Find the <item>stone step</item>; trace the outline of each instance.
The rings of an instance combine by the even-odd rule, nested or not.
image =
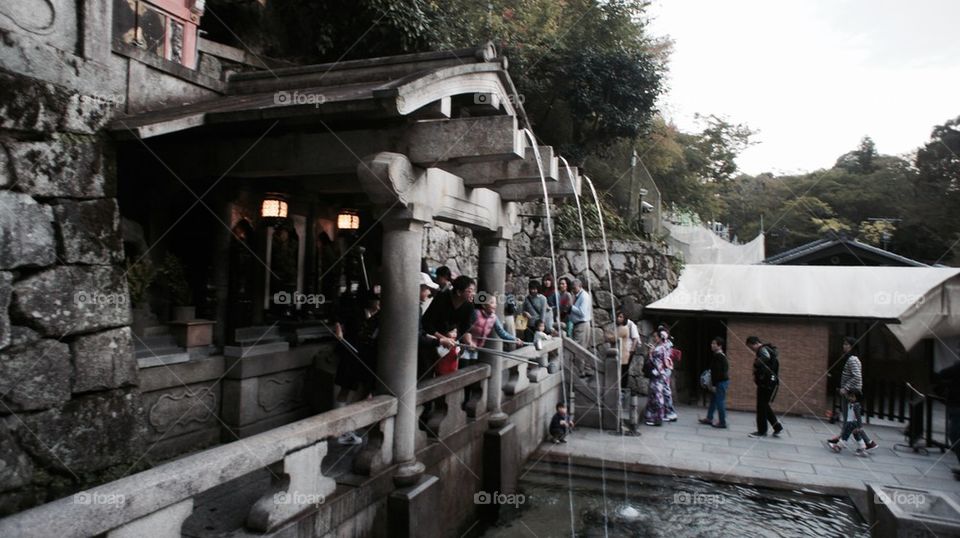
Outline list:
[[[152,355],[145,357],[138,357],[138,368],[146,368],[180,363],[189,361],[190,357],[188,353],[184,352],[180,352],[176,353],[171,353],[160,355]]]
[[[256,345],[224,346],[224,355],[230,357],[249,357],[273,353],[284,352],[289,351],[290,346],[287,341],[276,341],[278,342],[260,343]]]
[[[176,340],[172,334],[167,334],[163,335],[147,336],[138,339],[134,339],[135,348],[152,348],[154,349],[167,346],[172,346],[176,347]]]
[[[166,325],[158,325],[144,328],[143,335],[144,337],[148,337],[165,335],[170,333],[169,327]]]
[[[165,346],[142,348],[135,348],[135,357],[137,358],[157,356],[186,352],[185,349],[173,345],[171,346]]]
[[[268,343],[285,340],[281,334],[278,326],[255,326],[240,328],[235,330],[234,340],[240,345],[250,345]]]

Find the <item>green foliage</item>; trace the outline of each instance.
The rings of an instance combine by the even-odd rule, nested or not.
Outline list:
[[[902,224],[894,235],[893,247],[905,255],[940,263],[951,262],[955,264],[960,262],[960,221],[956,211],[960,204],[960,116],[933,128],[930,141],[918,150],[916,158],[917,173],[913,176],[910,189],[905,190],[905,197],[900,201],[910,209],[904,212]]]
[[[924,262],[943,263],[960,261],[960,219],[955,215],[960,200],[960,117],[934,128],[929,142],[919,149],[913,163],[899,157],[878,154],[871,139],[865,136],[858,148],[841,156],[833,168],[796,176],[741,176],[722,185],[719,190],[724,201],[721,217],[741,239],[751,237],[758,231],[762,214],[768,238],[767,253],[773,254],[834,233],[856,234],[860,240]]]
[[[561,202],[551,206],[552,216],[555,224],[554,233],[557,240],[579,242],[581,238],[580,219],[575,200]],[[610,204],[609,197],[601,195],[600,200],[601,210],[603,217],[603,229],[608,239],[617,238],[639,239],[627,223]],[[602,237],[600,221],[595,202],[581,197],[585,237],[589,239],[598,239]]]
[[[184,266],[180,259],[171,253],[168,253],[156,270],[157,278],[157,284],[167,291],[174,304],[180,306],[185,306],[192,305],[192,292],[186,277],[186,271]]]
[[[847,153],[842,156],[836,161],[835,168],[839,168],[853,173],[868,174],[876,170],[877,168],[876,160],[879,156],[876,150],[874,141],[868,136],[865,136],[861,141],[860,146],[855,150]]]
[[[692,171],[699,175],[701,179],[707,182],[726,181],[732,178],[737,171],[735,159],[742,151],[751,145],[750,138],[757,133],[744,124],[733,124],[725,119],[715,115],[698,115],[697,118],[705,122],[705,127],[701,133],[692,137],[690,148],[691,154],[687,160],[693,163]]]
[[[873,221],[864,221],[860,223],[858,234],[859,240],[877,247],[883,248],[896,231],[896,225],[888,220],[877,220]]]
[[[133,263],[128,260],[126,264],[126,276],[131,302],[134,307],[141,305],[146,299],[148,289],[153,282],[156,275],[156,271],[148,258],[145,256]]]
[[[435,3],[424,0],[357,0],[350,2],[331,0],[271,0],[259,2],[237,2],[233,0],[207,0],[208,16],[204,16],[202,27],[212,39],[245,49],[249,49],[255,54],[306,64],[390,55],[424,50],[437,39],[432,21],[432,12]]]

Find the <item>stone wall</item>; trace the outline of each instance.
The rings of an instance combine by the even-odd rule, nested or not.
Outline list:
[[[422,256],[431,269],[444,265],[448,266],[454,275],[464,274],[476,278],[478,265],[478,243],[469,229],[459,226],[438,222],[424,228],[422,247]]]
[[[105,134],[105,125],[118,114],[200,99],[213,93],[208,88],[111,52],[112,1],[22,0],[0,9],[0,204],[0,516],[136,471],[149,447],[144,434],[145,417],[133,349],[117,195],[114,142]]]
[[[0,513],[8,513],[61,496],[90,483],[102,481],[114,470],[124,472],[144,453],[142,405],[137,387],[137,366],[133,355],[128,303],[111,148],[100,132],[111,113],[112,103],[22,76],[0,71],[0,238],[0,461]]]
[[[607,244],[613,276],[613,296],[610,292],[602,240],[587,239],[588,262],[584,262],[582,242],[555,238],[555,248],[558,275],[585,277],[594,293],[594,320],[599,326],[610,322],[611,297],[616,297],[615,305],[618,312],[623,310],[631,320],[641,319],[643,305],[649,304],[665,296],[676,286],[679,273],[679,264],[660,245],[646,241],[611,239]],[[514,236],[507,246],[508,266],[513,272],[513,285],[518,294],[525,295],[529,279],[539,279],[553,272],[548,238],[541,204],[521,204],[521,231]],[[464,274],[477,278],[478,243],[469,229],[444,223],[435,223],[424,229],[422,255],[431,269],[446,264],[455,275]]]
[[[612,271],[613,291],[611,295],[603,244],[599,239],[587,239],[587,260],[584,259],[582,240],[555,239],[556,270],[559,276],[577,277],[588,283],[593,295],[594,321],[598,327],[611,322],[611,302],[618,312],[624,311],[629,319],[641,319],[643,307],[667,295],[678,284],[679,264],[665,253],[666,249],[655,243],[637,240],[608,239],[609,265]],[[541,204],[524,204],[521,210],[522,229],[507,246],[508,266],[513,272],[513,285],[518,294],[525,294],[529,279],[540,279],[553,271],[545,218],[535,216],[544,214]]]

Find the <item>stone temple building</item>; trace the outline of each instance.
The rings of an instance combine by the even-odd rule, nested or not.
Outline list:
[[[490,343],[479,364],[438,379],[418,379],[416,367],[419,277],[426,235],[474,243],[479,290],[503,292],[507,246],[520,227],[517,203],[578,193],[581,177],[560,167],[551,147],[537,146],[508,73],[507,61],[490,47],[293,67],[206,39],[199,30],[205,13],[203,0],[20,0],[0,4],[0,512],[0,536],[184,535],[247,531],[288,536],[459,534],[496,506],[474,504],[477,491],[511,491],[519,464],[537,445],[562,390],[556,360],[568,343],[498,354],[500,343]],[[384,386],[374,398],[332,411],[331,317],[335,300],[377,283],[382,287],[383,308],[377,376]],[[340,447],[334,439],[349,430],[364,433],[363,447]]]

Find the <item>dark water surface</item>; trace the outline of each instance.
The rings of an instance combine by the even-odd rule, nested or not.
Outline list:
[[[485,538],[525,536],[544,538],[576,535],[586,537],[777,537],[781,536],[800,537],[867,536],[869,528],[848,498],[826,496],[810,492],[789,492],[734,485],[712,483],[689,478],[669,479],[652,479],[640,481],[630,480],[625,494],[622,482],[608,481],[606,504],[601,490],[590,483],[575,481],[571,487],[560,479],[554,484],[542,481],[520,483],[524,498],[519,507],[502,507],[500,521],[481,535]],[[571,491],[574,517],[571,524]]]

